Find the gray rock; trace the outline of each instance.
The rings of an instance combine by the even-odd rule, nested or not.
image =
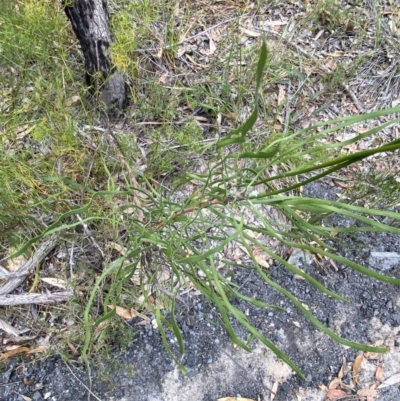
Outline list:
[[[300,249],[293,249],[290,257],[288,260],[288,262],[295,266],[299,268],[306,268],[312,263],[312,259],[310,255]]]
[[[383,271],[387,271],[391,269],[396,267],[400,268],[400,254],[393,252],[376,252],[372,251],[370,255],[369,262],[370,267]]]
[[[44,399],[40,392],[36,391],[33,395],[32,400],[37,401],[39,401],[44,400]]]

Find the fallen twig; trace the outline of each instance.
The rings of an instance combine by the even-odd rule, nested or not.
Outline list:
[[[361,113],[365,113],[366,111],[364,107],[361,104],[359,100],[355,94],[348,85],[342,85],[342,86],[346,91],[359,111]]]
[[[17,337],[21,334],[20,331],[19,331],[12,326],[6,322],[4,320],[0,319],[0,329],[6,332],[8,334]]]
[[[88,397],[90,400],[90,395],[99,401],[101,401],[101,399],[95,395],[92,391],[90,387],[86,386],[75,374],[67,362],[63,359],[63,363],[64,362],[66,366],[77,381],[79,383],[88,391]],[[89,379],[91,379],[90,377],[89,375]],[[89,374],[90,376],[90,373]]]
[[[32,273],[33,273],[34,270],[30,270],[22,272],[18,271],[12,272],[7,272],[5,271],[6,269],[2,270],[0,270],[0,279],[4,279],[9,280],[13,278],[24,278],[28,275]]]
[[[100,246],[99,246],[92,233],[87,224],[83,222],[83,220],[77,213],[76,218],[77,216],[78,220],[82,222],[82,224],[84,231],[85,235],[89,238],[93,246],[97,247],[96,248],[100,253],[103,259],[105,258],[105,255],[103,251]]]
[[[10,274],[10,279],[5,282],[0,288],[0,296],[10,293],[22,283],[23,283],[27,276],[30,272],[35,270],[37,264],[41,263],[44,258],[55,248],[57,236],[53,236],[49,238],[49,239],[42,243],[34,255],[16,272],[19,275]]]
[[[73,295],[73,291],[65,291],[61,292],[57,292],[48,294],[38,293],[30,293],[11,295],[4,295],[0,296],[0,305],[5,306],[11,306],[25,304],[47,304],[51,303],[64,302],[69,300]]]

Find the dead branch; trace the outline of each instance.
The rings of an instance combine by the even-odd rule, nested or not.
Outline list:
[[[3,269],[1,270],[0,271],[0,279],[7,280],[9,280],[13,278],[24,277],[24,278],[28,275],[34,272],[32,270],[21,272],[18,271],[14,272],[6,272],[7,269]]]
[[[55,248],[56,244],[56,236],[52,236],[42,244],[40,246],[37,251],[18,271],[18,275],[10,274],[11,277],[0,287],[0,296],[3,295],[8,294],[11,292],[21,284],[23,283],[27,276],[30,272],[35,270],[37,264],[41,263],[44,258]]]
[[[65,291],[63,292],[57,292],[48,294],[40,293],[30,293],[11,295],[4,295],[0,296],[0,305],[5,306],[12,306],[24,304],[45,304],[63,302],[68,301],[73,295],[73,291]]]

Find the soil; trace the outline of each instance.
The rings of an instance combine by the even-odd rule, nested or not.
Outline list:
[[[151,325],[139,326],[132,322],[133,345],[123,352],[115,350],[115,358],[124,369],[110,370],[108,377],[100,379],[98,367],[92,366],[92,395],[88,399],[88,376],[82,363],[65,363],[59,356],[29,364],[17,358],[11,360],[5,373],[1,374],[0,401],[15,401],[24,399],[60,401],[65,400],[168,401],[182,400],[201,401],[214,401],[224,397],[242,397],[254,400],[270,400],[272,386],[277,382],[275,401],[300,400],[304,401],[325,400],[327,395],[318,386],[327,386],[339,373],[345,359],[346,371],[342,380],[350,386],[352,381],[351,366],[360,351],[349,349],[335,342],[314,327],[284,296],[267,286],[256,273],[245,269],[237,269],[235,279],[245,294],[282,307],[283,311],[250,307],[240,300],[232,300],[248,317],[252,324],[262,331],[300,367],[306,378],[302,380],[297,376],[269,350],[256,340],[251,342],[252,354],[235,347],[222,327],[215,307],[199,297],[186,296],[186,305],[179,305],[177,319],[182,331],[186,347],[182,362],[188,370],[186,377],[182,375],[165,350],[158,330]],[[390,352],[377,357],[365,358],[360,368],[358,389],[368,389],[375,381],[375,373],[378,366],[383,368],[384,380],[400,372],[400,287],[379,282],[338,264],[337,269],[320,268],[310,259],[298,257],[298,261],[306,271],[328,288],[345,297],[350,302],[344,303],[333,299],[319,292],[306,281],[297,278],[280,264],[271,266],[271,278],[280,285],[290,290],[322,322],[345,339],[370,344],[377,342],[390,348]],[[351,237],[343,237],[339,250],[340,254],[368,266],[371,252],[397,252],[400,248],[400,237],[388,234],[360,233]],[[331,199],[336,196],[335,189],[322,184],[307,186],[305,193],[311,196]],[[398,383],[379,390],[375,401],[392,401],[400,399],[400,387]],[[400,263],[384,271],[391,276],[400,276]],[[246,341],[249,335],[236,323],[237,336]],[[173,335],[169,335],[168,340],[173,349],[177,348]],[[354,392],[352,397],[343,399],[359,400]],[[346,225],[352,222],[341,220],[338,224]]]

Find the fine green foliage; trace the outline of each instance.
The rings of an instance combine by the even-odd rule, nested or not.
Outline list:
[[[100,264],[97,258],[93,268],[81,264],[68,278],[70,285],[77,289],[84,287],[64,312],[75,313],[76,327],[73,337],[81,356],[88,366],[92,355],[111,342],[110,331],[119,330],[116,307],[152,313],[167,352],[185,373],[178,354],[184,354],[185,346],[175,314],[184,290],[196,290],[216,306],[227,331],[235,344],[250,352],[249,344],[234,331],[236,322],[269,348],[303,378],[299,368],[250,322],[232,300],[239,299],[258,308],[280,308],[244,294],[233,279],[239,263],[227,257],[224,250],[231,246],[245,250],[247,260],[241,266],[254,271],[269,286],[289,299],[312,324],[339,343],[361,350],[384,353],[386,349],[353,342],[342,338],[318,321],[290,291],[271,280],[267,270],[254,255],[255,248],[330,297],[346,302],[342,296],[325,287],[308,273],[288,262],[271,244],[278,242],[288,248],[322,256],[382,282],[399,285],[400,279],[386,276],[338,255],[336,245],[342,233],[372,232],[400,234],[400,214],[396,212],[399,186],[394,177],[370,173],[364,184],[362,174],[354,187],[347,189],[345,200],[329,201],[302,196],[302,187],[327,176],[332,176],[375,155],[392,154],[400,148],[400,139],[374,143],[366,149],[357,149],[355,145],[399,123],[400,107],[334,118],[299,126],[295,112],[286,114],[286,121],[279,123],[283,103],[273,108],[266,86],[293,80],[301,87],[311,81],[300,69],[310,60],[294,59],[290,49],[279,57],[263,41],[259,54],[253,48],[236,51],[237,43],[230,43],[223,62],[214,62],[209,76],[217,82],[194,82],[194,88],[184,85],[178,80],[162,86],[159,77],[142,76],[137,55],[150,38],[153,24],[162,16],[165,23],[162,52],[156,56],[170,64],[186,31],[182,26],[190,20],[188,8],[181,12],[179,29],[175,29],[175,4],[121,2],[112,10],[115,39],[111,56],[115,65],[139,82],[131,88],[135,111],[123,117],[132,120],[130,129],[121,124],[110,136],[108,122],[104,122],[86,96],[79,64],[75,58],[79,48],[68,32],[66,20],[52,2],[27,1],[17,7],[8,1],[0,20],[0,35],[3,75],[0,88],[5,113],[1,118],[0,191],[1,251],[11,259],[31,252],[47,236],[59,236],[60,242],[96,252],[95,243],[103,252]],[[355,30],[354,14],[348,9],[333,16],[337,1],[325,0],[308,13],[304,21],[316,21],[330,32]],[[335,91],[350,71],[342,67],[323,79],[328,92]],[[212,131],[206,139],[200,122],[223,118],[229,122],[227,132]],[[369,123],[358,135],[332,141],[332,135]],[[341,216],[354,222],[351,227],[338,227],[331,223],[330,216]],[[166,334],[168,330],[174,334],[179,349],[171,349]],[[371,194],[367,189],[382,185],[381,195]],[[34,47],[29,45],[31,36],[39,37]],[[237,118],[243,108],[248,110],[244,118]],[[192,112],[181,119],[183,110]],[[369,195],[363,204],[359,199]]]

